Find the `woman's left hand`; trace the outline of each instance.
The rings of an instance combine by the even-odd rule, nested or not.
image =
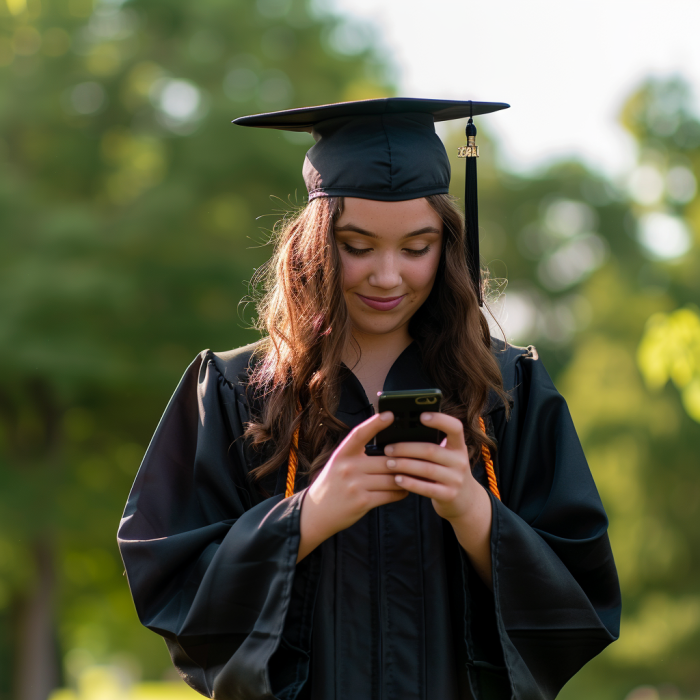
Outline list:
[[[430,498],[438,515],[449,521],[459,521],[468,515],[483,489],[472,475],[467,447],[465,443],[462,421],[443,413],[425,412],[419,417],[424,425],[436,428],[447,435],[440,445],[424,442],[411,442],[397,443],[386,447],[387,467],[397,473],[395,481],[408,491]]]

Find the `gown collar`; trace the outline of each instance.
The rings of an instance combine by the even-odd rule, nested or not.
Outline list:
[[[388,373],[383,386],[383,391],[391,391],[416,389],[443,388],[438,386],[437,382],[431,379],[423,366],[421,352],[418,344],[414,339],[401,353],[394,362]],[[337,413],[350,417],[363,413],[370,415],[373,411],[372,405],[365,393],[364,388],[356,376],[345,364],[341,363],[341,390]],[[490,389],[481,415],[485,417],[498,410],[503,410],[503,401],[494,390]],[[503,353],[496,353],[496,358],[501,368],[504,361]],[[509,396],[509,404],[513,406],[513,398]],[[353,425],[362,421],[352,420]]]
[[[414,340],[404,349],[391,366],[384,383],[383,390],[388,391],[436,388],[436,383],[431,380],[423,368],[421,354],[417,342]],[[353,416],[363,412],[372,413],[372,405],[367,396],[362,385],[357,377],[346,365],[342,363],[341,376],[341,390],[337,413]]]

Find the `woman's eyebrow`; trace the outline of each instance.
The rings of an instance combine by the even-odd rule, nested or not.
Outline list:
[[[335,232],[346,231],[352,231],[373,238],[380,238],[377,234],[368,231],[352,223],[349,223],[343,226],[336,226],[334,229]],[[440,230],[431,226],[427,226],[417,230],[406,234],[401,238],[407,238],[428,233],[435,233],[439,234]]]

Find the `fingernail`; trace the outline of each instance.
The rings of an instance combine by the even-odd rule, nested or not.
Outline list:
[[[396,466],[396,464],[395,460],[388,460],[386,464],[386,465],[388,468],[392,468]]]
[[[386,421],[390,420],[393,416],[392,412],[390,411],[385,411],[380,414],[380,419],[384,421]]]
[[[400,483],[403,481],[403,477],[399,475],[396,475],[395,477],[395,481],[396,483]]]
[[[394,451],[394,447],[390,445],[388,447],[387,445],[384,449],[385,454],[391,455]]]
[[[426,421],[430,421],[432,418],[432,417],[431,413],[423,413],[421,416],[422,419]]]

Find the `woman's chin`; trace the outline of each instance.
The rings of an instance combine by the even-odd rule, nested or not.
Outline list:
[[[357,332],[366,335],[385,335],[393,333],[405,326],[409,319],[397,316],[396,318],[368,319],[357,319],[351,318],[353,329]]]

